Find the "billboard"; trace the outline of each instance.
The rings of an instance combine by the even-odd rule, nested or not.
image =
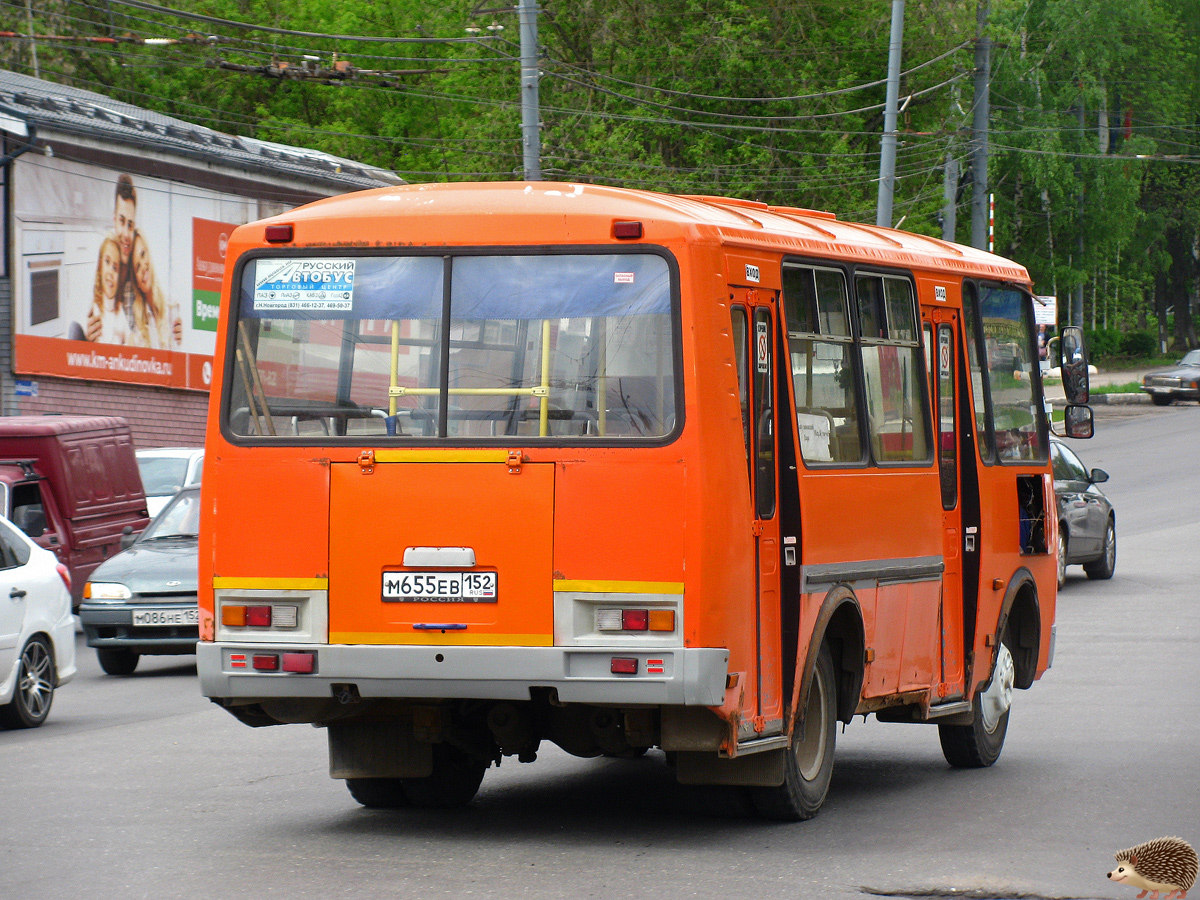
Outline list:
[[[13,175],[15,267],[13,271],[14,369],[17,375],[44,375],[202,390],[209,387],[226,243],[235,226],[286,210],[288,206],[200,188],[180,182],[126,173],[61,159],[28,154],[15,161]]]

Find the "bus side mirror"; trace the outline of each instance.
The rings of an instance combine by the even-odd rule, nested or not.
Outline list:
[[[1068,405],[1064,412],[1064,433],[1068,438],[1079,439],[1088,439],[1094,436],[1094,418],[1092,408],[1082,405]]]
[[[1061,357],[1060,367],[1065,396],[1069,404],[1086,404],[1089,399],[1089,377],[1087,353],[1082,329],[1077,326],[1064,326],[1059,343]]]

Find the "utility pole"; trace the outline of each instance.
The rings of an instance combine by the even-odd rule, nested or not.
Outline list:
[[[880,171],[877,206],[877,227],[892,227],[896,155],[899,81],[903,40],[903,27],[905,0],[892,0],[892,9],[884,131],[881,147]]]
[[[942,236],[945,241],[954,242],[956,238],[957,191],[959,179],[959,160],[952,155],[948,153],[944,168],[944,201],[942,223]]]
[[[540,165],[539,55],[537,21],[538,10],[536,0],[519,0],[518,9],[520,29],[521,81],[521,121],[524,181],[541,181]]]
[[[1085,246],[1083,229],[1086,211],[1082,164],[1078,159],[1075,165],[1076,178],[1079,184],[1079,192],[1077,200],[1078,213],[1077,234],[1077,268],[1081,273],[1083,268]],[[1072,293],[1069,324],[1083,326],[1083,319],[1084,286],[1082,276]],[[1086,133],[1086,112],[1082,95],[1076,111],[1081,137]],[[1079,146],[1086,146],[1082,139]]]
[[[990,105],[990,41],[986,35],[990,0],[978,0],[977,11],[977,34],[974,59],[975,67],[972,146],[971,151],[973,182],[971,236],[971,246],[982,250],[987,248],[988,212],[988,152]]]
[[[33,72],[35,78],[40,78],[40,74],[37,50],[37,44],[34,35],[34,27],[31,4],[31,0],[26,0],[27,21],[29,30]]]

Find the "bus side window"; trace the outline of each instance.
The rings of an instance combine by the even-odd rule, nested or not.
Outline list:
[[[854,281],[862,333],[862,358],[872,452],[876,463],[926,462],[930,459],[929,425],[925,395],[927,389],[926,368],[922,363],[916,323],[915,302],[910,280],[898,276],[858,275]]]
[[[802,458],[806,464],[861,464],[864,458],[859,423],[857,379],[848,307],[848,295],[845,276],[840,270],[790,265],[783,268],[784,312],[796,401],[797,432]]]
[[[742,419],[743,433],[746,455],[748,477],[752,477],[751,441],[751,420],[749,402],[749,391],[747,379],[747,367],[749,355],[747,313],[743,307],[736,306],[731,309],[732,336],[734,341],[735,365],[737,372],[739,399]]]

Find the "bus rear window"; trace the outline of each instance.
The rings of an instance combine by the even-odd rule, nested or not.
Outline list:
[[[677,399],[670,270],[666,260],[653,254],[546,254],[534,255],[258,257],[243,264],[232,340],[235,346],[225,420],[229,432],[243,437],[323,440],[368,435],[415,440],[512,438],[598,441],[665,438],[675,429]]]

